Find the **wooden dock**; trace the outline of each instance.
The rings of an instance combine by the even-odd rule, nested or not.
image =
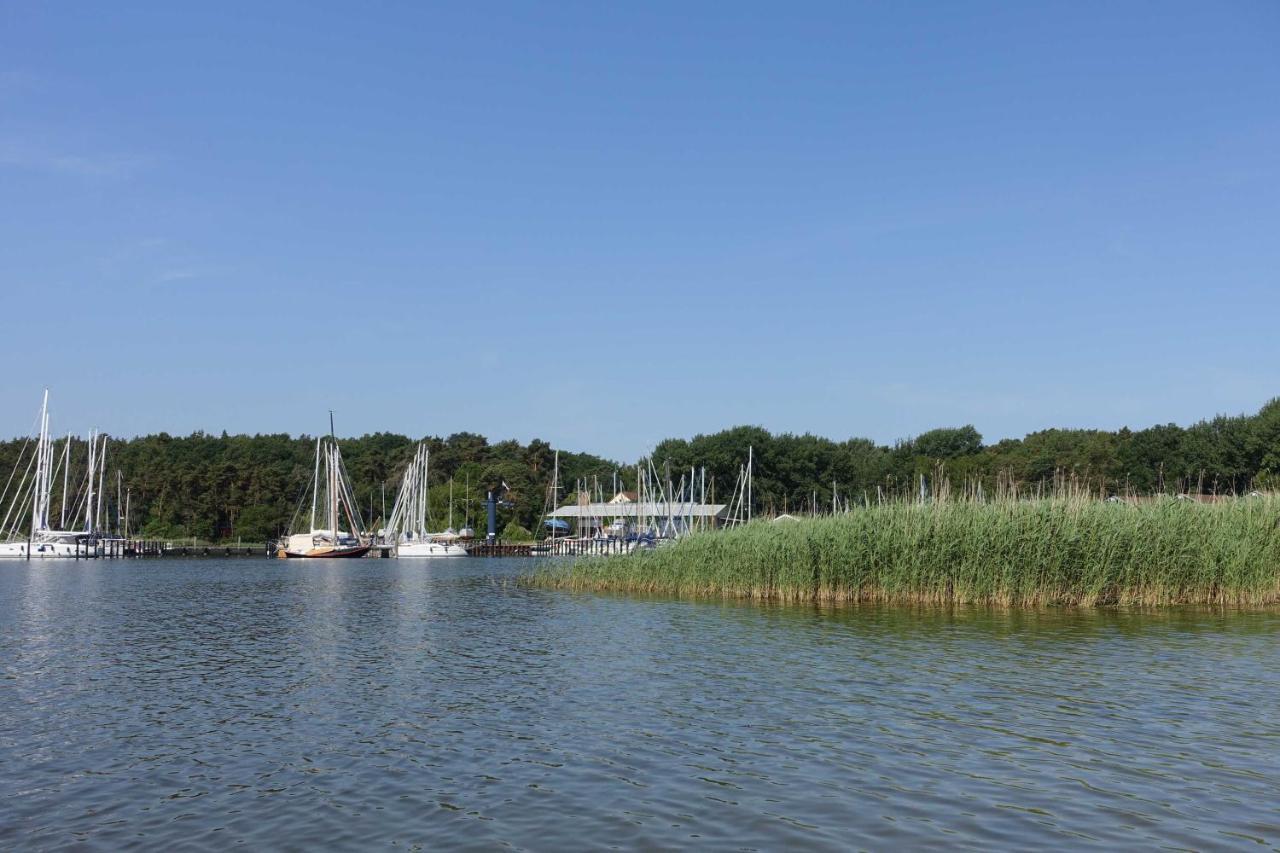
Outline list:
[[[477,541],[467,546],[467,555],[475,557],[511,557],[530,556],[532,546],[528,544],[512,544],[500,542]]]
[[[487,557],[562,556],[606,556],[630,553],[635,549],[635,542],[618,539],[576,539],[564,538],[533,543],[513,544],[498,542],[477,541],[467,546],[468,556]]]
[[[104,559],[162,557],[277,557],[279,553],[274,543],[263,545],[239,545],[181,544],[157,540],[95,539],[87,536],[76,544],[75,559]],[[476,557],[600,556],[624,554],[634,551],[635,543],[619,539],[571,539],[565,538],[532,543],[510,543],[499,540],[493,542],[478,540],[466,544],[467,555]],[[369,558],[389,558],[394,556],[394,546],[377,543],[373,545],[365,556]]]
[[[201,546],[165,545],[161,544],[159,552],[151,552],[132,555],[133,556],[190,556],[225,557],[274,556],[274,552],[265,549],[260,546],[229,546],[215,545]]]
[[[156,540],[96,539],[86,536],[75,543],[74,559],[109,559],[178,556],[195,557],[238,557],[263,556],[264,548],[254,545],[182,545]],[[274,553],[267,550],[268,556]]]

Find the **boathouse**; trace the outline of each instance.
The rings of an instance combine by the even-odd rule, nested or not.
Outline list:
[[[548,517],[574,523],[580,534],[609,527],[611,531],[645,529],[655,529],[662,535],[678,534],[692,530],[722,526],[727,519],[728,505],[678,501],[666,502],[642,501],[617,496],[608,502],[586,502],[563,506],[550,513]]]

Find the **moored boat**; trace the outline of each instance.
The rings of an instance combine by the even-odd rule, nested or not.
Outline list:
[[[291,558],[349,558],[362,557],[370,550],[371,545],[362,543],[345,531],[339,530],[336,542],[330,530],[318,530],[311,533],[294,534],[288,537],[283,550],[286,557]]]
[[[348,524],[351,531],[361,531],[363,527],[348,476],[342,463],[341,453],[331,428],[331,433],[327,440],[323,437],[317,439],[311,498],[310,524],[306,532],[292,533],[282,541],[279,555],[288,558],[354,558],[364,556],[373,545],[359,532],[342,531],[342,523]],[[316,526],[323,497],[324,527]]]
[[[429,540],[419,542],[402,542],[396,545],[396,556],[409,558],[422,557],[467,557],[467,550],[461,544]]]
[[[96,556],[101,553],[98,530],[99,519],[102,513],[102,481],[105,469],[106,437],[91,433],[88,443],[89,456],[80,483],[80,492],[73,496],[70,473],[72,437],[68,435],[61,452],[56,454],[49,428],[48,394],[45,390],[39,420],[39,433],[32,456],[21,455],[5,487],[6,494],[18,473],[22,472],[1,523],[0,558],[71,558]],[[52,526],[52,488],[60,474],[62,478],[58,528]],[[25,535],[19,530],[30,503],[30,527]],[[84,528],[79,530],[66,529],[82,512]]]
[[[420,444],[403,476],[387,527],[393,542],[395,556],[399,558],[426,558],[463,557],[469,555],[466,549],[459,541],[460,537],[451,527],[442,533],[429,533],[429,493],[429,451],[425,444]],[[452,481],[450,487],[450,517],[452,512]]]

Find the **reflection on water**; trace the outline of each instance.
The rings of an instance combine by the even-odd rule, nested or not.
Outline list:
[[[1150,612],[801,607],[584,595],[526,589],[513,582],[524,562],[491,560],[422,562],[207,560],[0,563],[0,846],[13,847],[227,845],[362,847],[390,844],[487,848],[504,843],[543,851],[608,845],[838,848],[907,845],[1276,847],[1280,834],[1280,615],[1179,609]]]

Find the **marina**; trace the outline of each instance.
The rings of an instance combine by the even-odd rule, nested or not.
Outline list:
[[[412,459],[403,476],[390,517],[377,537],[378,542],[388,543],[393,554],[399,558],[434,558],[465,557],[468,553],[462,537],[452,528],[452,498],[450,502],[450,517],[447,529],[438,533],[428,531],[429,521],[428,505],[429,499],[430,453],[425,445],[419,444]],[[452,494],[452,479],[449,488]]]
[[[50,428],[49,391],[45,389],[37,419],[38,431],[24,468],[19,460],[10,474],[0,497],[0,505],[7,506],[0,526],[0,558],[51,559],[73,559],[123,555],[128,550],[138,551],[127,539],[127,502],[118,491],[115,507],[115,532],[110,531],[110,512],[105,487],[107,437],[92,430],[85,444],[87,457],[82,471],[72,480],[73,438],[69,433],[62,444],[61,453],[56,451]],[[57,514],[57,526],[53,522],[53,489],[60,480],[61,486]],[[30,522],[25,537],[21,531],[28,506]],[[79,518],[83,526],[73,528]],[[21,477],[15,481],[21,467]]]
[[[847,851],[1280,851],[1280,286],[1280,129],[1267,105],[1280,89],[1280,3],[676,3],[18,3],[0,25],[0,286],[4,309],[0,390],[0,851],[304,851],[843,853]]]

